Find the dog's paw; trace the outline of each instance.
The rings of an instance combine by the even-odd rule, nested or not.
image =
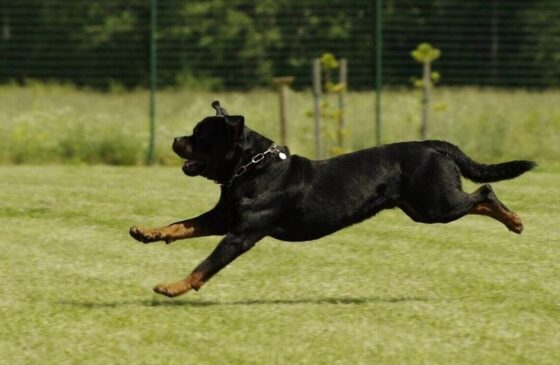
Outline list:
[[[129,229],[129,233],[131,237],[140,242],[145,243],[149,243],[158,241],[162,239],[160,233],[156,232],[149,232],[140,228],[134,226]]]
[[[175,283],[169,284],[160,284],[154,287],[153,290],[155,293],[160,294],[166,296],[170,298],[178,296],[187,292],[190,288],[188,284],[184,281],[180,281]]]
[[[512,212],[510,220],[508,221],[506,225],[508,229],[512,232],[517,234],[521,234],[524,228],[521,220],[519,216]]]

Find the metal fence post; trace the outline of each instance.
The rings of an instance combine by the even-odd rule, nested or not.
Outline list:
[[[157,9],[157,0],[151,0],[150,3],[150,48],[150,59],[149,63],[150,71],[150,86],[149,109],[149,142],[147,160],[147,164],[150,165],[155,162],[155,147],[156,103],[157,73],[156,46]]]
[[[382,0],[376,0],[376,6],[375,34],[376,64],[375,69],[376,81],[376,107],[375,114],[376,136],[376,144],[379,145],[381,144],[381,100],[382,78]]]

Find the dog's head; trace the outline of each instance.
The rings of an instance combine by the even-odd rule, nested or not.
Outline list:
[[[212,106],[216,111],[216,115],[205,118],[196,125],[191,136],[184,136],[175,138],[172,147],[174,152],[185,160],[182,170],[187,176],[203,176],[216,181],[221,181],[229,175],[241,152],[245,129],[243,116],[235,115],[228,115],[225,109],[221,107],[218,101],[213,101]]]

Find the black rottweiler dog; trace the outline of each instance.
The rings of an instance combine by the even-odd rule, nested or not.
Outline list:
[[[221,195],[216,207],[198,217],[155,229],[130,228],[132,238],[145,243],[160,241],[170,242],[181,239],[212,235],[225,236],[210,255],[185,279],[174,283],[155,286],[154,291],[169,297],[180,295],[192,289],[197,290],[216,273],[240,255],[251,249],[258,241],[267,236],[286,241],[305,241],[319,238],[371,217],[383,209],[398,207],[417,223],[448,223],[469,214],[485,215],[500,221],[511,231],[520,234],[523,228],[520,218],[498,199],[490,185],[486,184],[470,194],[462,190],[461,175],[477,183],[493,182],[516,177],[536,166],[535,162],[522,160],[488,165],[475,162],[454,145],[441,141],[403,142],[371,148],[320,161],[313,161],[297,155],[291,155],[286,147],[276,145],[270,140],[246,127],[242,116],[229,116],[216,100],[212,105],[217,114],[204,119],[195,126],[192,136],[174,138],[173,149],[185,162],[182,168],[187,176],[203,176],[221,185]]]

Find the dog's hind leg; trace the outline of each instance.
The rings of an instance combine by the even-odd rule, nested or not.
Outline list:
[[[432,224],[433,223],[448,223],[458,219],[468,214],[475,205],[483,201],[483,199],[478,193],[469,194],[463,191],[460,186],[450,187],[446,184],[439,184],[435,183],[417,187],[413,190],[408,190],[406,195],[402,196],[398,201],[397,206],[407,214],[412,219],[417,222]]]
[[[520,217],[510,210],[497,198],[490,185],[484,185],[469,195],[458,188],[447,191],[443,194],[444,189],[438,189],[439,193],[425,194],[420,195],[425,197],[432,196],[429,204],[427,200],[419,202],[414,200],[401,200],[398,205],[407,215],[417,222],[430,223],[447,223],[458,219],[468,214],[484,215],[500,221],[511,231],[518,234],[522,232],[523,226]]]
[[[218,245],[215,249],[203,262],[198,265],[188,277],[180,281],[168,284],[160,284],[153,288],[156,293],[164,295],[168,297],[174,297],[186,293],[192,289],[197,290],[213,276],[239,256],[251,249],[264,235],[256,235],[245,236],[228,234]]]
[[[475,199],[482,201],[476,203],[468,213],[468,214],[472,214],[488,216],[501,222],[512,232],[519,234],[523,231],[523,225],[519,216],[504,205],[498,198],[490,185],[483,185],[471,195],[475,195]]]
[[[501,222],[511,231],[519,234],[524,229],[519,217],[505,206],[497,197],[493,191],[491,186],[487,184],[482,186],[470,194],[463,191],[460,176],[460,172],[457,166],[442,158],[437,157],[417,172],[408,172],[406,183],[401,187],[401,197],[398,202],[398,206],[415,221],[426,223],[448,223],[469,214],[475,214],[488,216]]]

